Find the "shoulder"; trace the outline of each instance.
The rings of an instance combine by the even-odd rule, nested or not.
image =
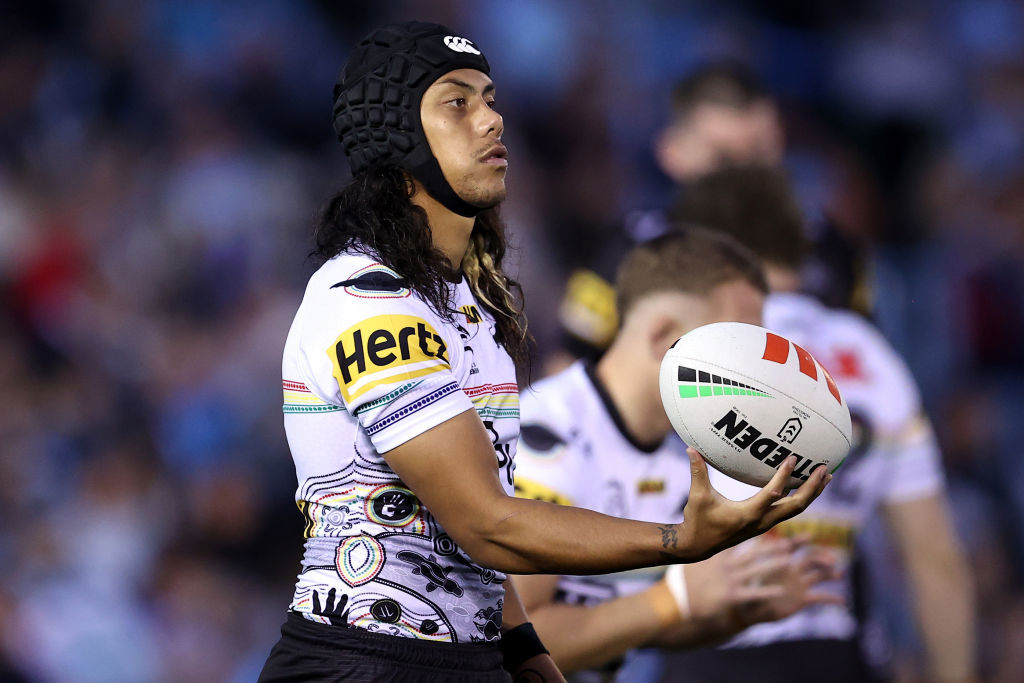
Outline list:
[[[301,307],[305,330],[309,334],[319,336],[318,332],[333,332],[335,336],[346,330],[370,333],[377,329],[388,330],[395,334],[408,327],[418,332],[418,325],[423,324],[429,334],[439,334],[445,324],[426,302],[410,289],[402,276],[368,255],[356,253],[344,253],[326,262],[313,274],[308,282]]]
[[[360,254],[342,254],[325,263],[310,278],[286,348],[295,350],[311,364],[311,373],[323,378],[324,386],[330,385],[326,378],[333,376],[340,386],[342,396],[347,403],[365,392],[365,388],[381,384],[385,376],[419,377],[452,367],[452,355],[461,353],[457,332],[408,287],[401,276],[368,256]]]
[[[524,427],[531,426],[543,426],[562,441],[567,442],[579,432],[578,424],[582,402],[582,391],[581,382],[583,371],[581,363],[576,363],[571,366],[530,386],[521,392],[521,421]]]
[[[833,376],[850,401],[862,404],[887,422],[898,421],[919,412],[919,396],[915,381],[905,361],[877,327],[858,313],[846,310],[828,308],[809,297],[793,295],[772,295],[765,309],[766,325],[800,344],[804,344]]]
[[[518,496],[571,505],[586,506],[586,480],[580,473],[586,465],[586,451],[572,407],[578,405],[576,374],[581,371],[576,365],[531,386],[522,392],[520,436],[517,452],[515,485]]]
[[[398,302],[415,297],[400,274],[382,264],[369,255],[358,253],[343,253],[325,262],[310,278],[306,291],[307,297],[332,301],[337,305],[347,305],[357,308],[364,302],[374,302],[378,306],[384,302],[391,301]],[[367,303],[363,303],[365,307],[377,307]]]
[[[836,366],[836,374],[849,381],[864,381],[887,393],[911,395],[916,403],[917,395],[916,384],[905,360],[880,331],[870,322],[858,314],[850,311],[830,310],[828,314],[828,323],[831,352],[830,365]],[[852,364],[850,359],[856,359]]]

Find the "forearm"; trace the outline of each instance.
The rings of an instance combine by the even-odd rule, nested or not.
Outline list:
[[[631,649],[644,645],[653,639],[669,620],[675,621],[676,615],[659,612],[655,607],[654,597],[646,591],[637,594],[615,598],[591,607],[559,604],[549,604],[531,610],[531,621],[562,672],[570,672],[603,666],[621,656]],[[662,604],[673,610],[671,595],[659,596]],[[664,589],[659,585],[655,589]]]
[[[909,581],[915,614],[927,655],[929,680],[944,681],[965,681],[974,678],[975,624],[973,586],[967,560],[956,537],[945,496],[935,495],[886,507],[886,519],[900,550]]]
[[[464,534],[466,541],[455,538],[477,563],[509,573],[524,574],[603,574],[686,560],[685,547],[678,539],[679,527],[620,519],[584,509],[510,497],[503,501],[503,509],[490,520],[480,520],[477,527]]]
[[[669,628],[660,631],[641,646],[665,649],[680,649],[700,647],[720,643],[743,630],[744,626],[737,620],[726,614],[719,614],[712,617],[697,619],[687,619]]]
[[[770,482],[756,495],[744,502],[726,501],[709,484],[706,465],[696,450],[688,449],[691,467],[691,487],[682,525],[663,525],[619,519],[588,510],[511,497],[503,489],[492,446],[479,418],[468,410],[384,454],[388,464],[459,545],[480,565],[510,573],[587,574],[609,573],[657,565],[698,561],[761,532],[805,509],[827,484],[823,467],[790,497],[782,498],[783,483],[792,471],[796,458],[787,459]]]
[[[973,590],[965,559],[961,553],[954,552],[942,562],[916,572],[913,591],[914,606],[928,661],[928,679],[936,681],[970,681],[975,675],[974,657],[975,645],[975,622]]]

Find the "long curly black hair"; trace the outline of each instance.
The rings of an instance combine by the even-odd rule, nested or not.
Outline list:
[[[395,165],[384,165],[369,169],[359,174],[324,205],[317,219],[314,232],[315,246],[313,256],[325,261],[345,251],[356,251],[368,254],[400,275],[415,292],[443,319],[454,321],[453,291],[448,282],[458,277],[442,252],[434,247],[426,212],[410,200],[416,190],[405,171]],[[478,301],[491,313],[496,323],[496,339],[506,350],[519,368],[525,367],[529,358],[529,337],[523,309],[523,296],[520,284],[500,269],[506,250],[505,228],[495,207],[483,211],[477,216],[461,269]]]

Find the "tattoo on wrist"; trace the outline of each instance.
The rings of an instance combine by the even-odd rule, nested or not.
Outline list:
[[[523,669],[517,672],[513,680],[513,683],[544,683],[549,680],[541,673],[533,669]]]
[[[678,536],[676,526],[658,526],[662,537],[662,546],[664,549],[673,551],[677,550]]]

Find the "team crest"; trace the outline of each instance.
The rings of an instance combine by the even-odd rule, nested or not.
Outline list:
[[[403,298],[408,297],[411,293],[407,282],[392,270],[378,263],[374,263],[351,274],[347,279],[332,285],[332,289],[341,288],[348,294],[359,298],[380,299]]]

